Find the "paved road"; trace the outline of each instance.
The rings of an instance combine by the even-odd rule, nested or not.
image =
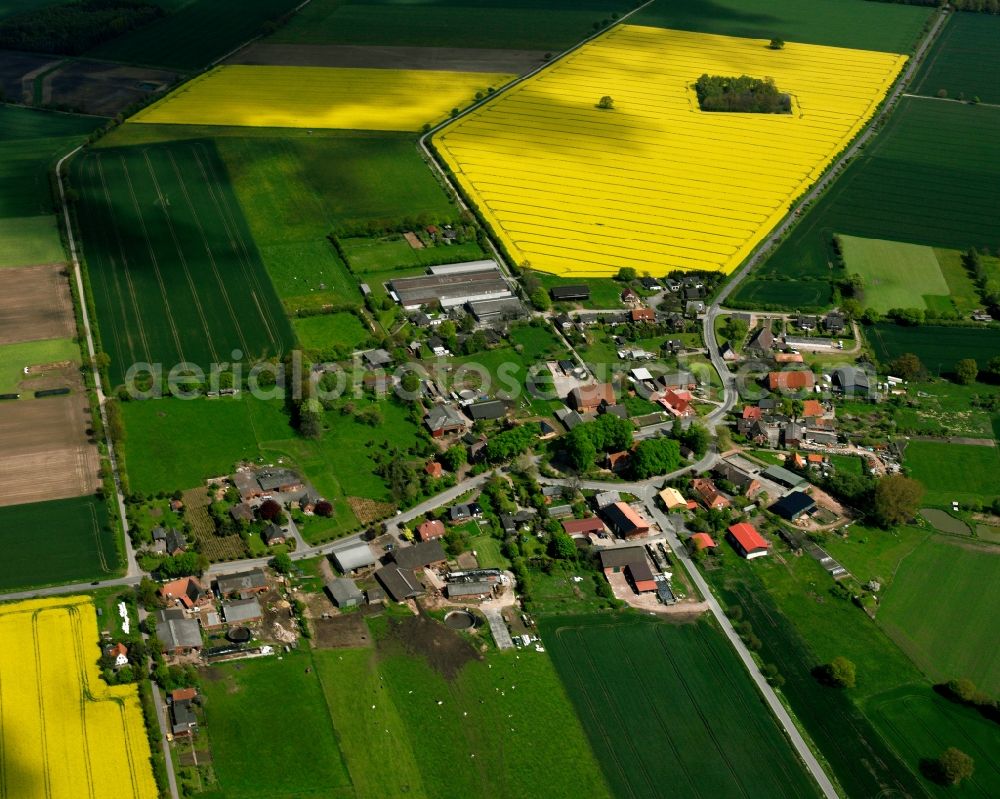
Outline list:
[[[154,682],[150,681],[152,688],[152,698],[155,709],[160,730],[160,743],[166,762],[166,769],[171,797],[179,797],[175,774],[172,762],[172,752],[165,733],[170,727],[165,704],[158,685]]]

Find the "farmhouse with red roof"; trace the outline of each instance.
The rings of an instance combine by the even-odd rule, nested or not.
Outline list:
[[[727,538],[741,556],[747,559],[751,559],[767,555],[771,545],[750,523],[742,522],[728,527]]]

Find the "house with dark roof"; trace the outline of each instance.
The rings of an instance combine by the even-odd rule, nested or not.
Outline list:
[[[286,539],[286,534],[284,530],[273,522],[269,522],[261,533],[262,541],[268,546],[272,546],[285,543]]]
[[[770,506],[769,510],[793,523],[805,515],[811,514],[816,508],[816,503],[814,499],[803,491],[794,491],[786,495]]]
[[[469,503],[462,503],[455,505],[448,509],[448,518],[450,523],[455,524],[482,516],[482,508],[475,502]]]
[[[728,527],[727,537],[738,553],[746,559],[752,559],[766,555],[771,547],[769,543],[750,523],[742,522]]]
[[[637,594],[655,591],[657,590],[657,584],[652,571],[645,556],[642,560],[637,559],[627,564],[624,569],[625,576]]]
[[[769,324],[766,324],[754,333],[746,345],[745,349],[755,354],[762,355],[770,353],[774,347],[775,340]]]
[[[619,501],[602,509],[606,523],[615,534],[623,538],[632,538],[647,534],[650,529],[650,525],[640,514],[627,504]]]
[[[235,505],[230,508],[230,514],[234,521],[250,523],[254,520],[254,515],[253,510],[249,504],[244,502],[242,502]]]
[[[229,598],[233,596],[244,597],[265,592],[268,587],[267,578],[262,569],[259,568],[227,575],[219,576],[216,581],[216,591],[223,598]]]
[[[165,552],[171,556],[176,556],[186,551],[186,541],[183,533],[173,528],[171,528],[166,531],[164,542],[165,542]]]
[[[751,499],[761,491],[762,487],[759,481],[752,475],[742,470],[725,460],[720,460],[713,468],[713,473],[718,477],[735,485],[741,494]]]
[[[170,700],[171,731],[174,738],[183,737],[191,737],[197,733],[198,728],[197,719],[193,709],[192,699],[182,694],[178,698],[179,691],[174,691]]]
[[[297,473],[287,469],[265,469],[256,472],[256,479],[264,493],[287,493],[301,491],[304,487],[301,479]]]
[[[439,565],[443,565],[446,561],[447,557],[438,539],[419,543],[412,546],[400,547],[392,553],[392,561],[402,569],[408,570]]]
[[[416,597],[423,593],[423,587],[417,579],[414,572],[410,569],[405,569],[393,563],[382,567],[374,572],[374,577],[393,601],[400,602]]]
[[[449,403],[433,405],[426,413],[424,421],[433,437],[441,437],[449,434],[463,432],[469,425],[469,421],[459,410]]]
[[[830,311],[824,318],[822,324],[824,330],[831,335],[839,335],[846,329],[847,325],[845,316],[840,311]]]

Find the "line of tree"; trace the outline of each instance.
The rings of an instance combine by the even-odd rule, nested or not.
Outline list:
[[[956,10],[981,13],[1000,14],[1000,0],[872,0],[877,2],[901,4],[934,7],[942,7],[949,5]]]
[[[791,113],[791,99],[788,94],[780,92],[771,78],[754,78],[747,75],[732,77],[703,74],[694,84],[701,110],[711,112],[770,113]]]
[[[0,47],[24,51],[79,55],[102,43],[118,37],[130,31],[146,25],[166,15],[164,8],[144,0],[79,0],[75,2],[44,7],[15,14],[0,23]]]

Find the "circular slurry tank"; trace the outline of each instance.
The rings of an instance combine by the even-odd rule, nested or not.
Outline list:
[[[475,627],[476,623],[476,617],[471,613],[464,610],[457,610],[449,613],[445,616],[444,621],[447,626],[456,630],[466,630]]]
[[[234,643],[245,643],[251,639],[251,631],[245,627],[238,627],[229,631],[226,635],[227,639]]]

